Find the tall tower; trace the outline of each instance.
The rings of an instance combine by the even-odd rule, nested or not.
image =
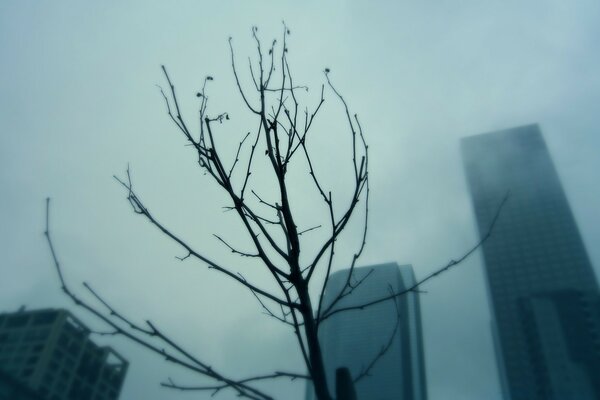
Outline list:
[[[348,367],[353,378],[360,376],[382,349],[387,347],[387,351],[378,360],[366,376],[356,383],[357,399],[382,400],[423,400],[427,398],[421,327],[419,300],[418,293],[411,292],[398,298],[397,303],[389,301],[360,310],[355,310],[336,314],[322,324],[319,334],[330,391],[335,390],[335,370],[340,367]],[[415,281],[412,267],[408,265],[399,266],[395,263],[388,263],[354,269],[352,282],[363,281],[352,293],[341,300],[335,308],[357,305],[381,298],[389,294],[390,290],[400,291],[411,286]],[[345,284],[350,270],[343,270],[331,275],[323,301],[324,305],[330,304]],[[309,386],[307,398],[312,398],[312,390]]]
[[[499,369],[505,399],[522,400],[600,399],[600,305],[597,282],[587,254],[566,197],[538,126],[529,125],[465,138],[461,142],[463,160],[479,230],[482,234],[487,231],[501,201],[507,193],[511,193],[491,236],[482,246],[493,318],[492,326]]]

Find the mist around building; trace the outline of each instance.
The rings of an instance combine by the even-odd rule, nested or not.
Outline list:
[[[600,400],[600,296],[597,280],[563,189],[538,125],[529,125],[463,138],[460,144],[476,220],[482,238],[491,233],[482,244],[483,261],[493,318],[489,326],[494,339],[496,361],[502,387],[502,398],[506,400]],[[388,350],[369,378],[356,383],[358,399],[427,399],[421,338],[419,290],[415,289],[400,299],[400,329],[394,331],[393,304],[382,304],[368,312],[358,311],[333,318],[321,333],[330,380],[337,368],[350,367],[353,376],[360,377],[369,365],[367,360],[380,349]],[[414,287],[415,281],[411,266],[384,264],[355,269],[356,281],[361,282],[369,272],[374,276],[345,301],[355,304],[363,304],[385,295],[386,291]],[[333,275],[326,297],[336,294],[345,282],[348,270]],[[385,336],[393,331],[393,344],[387,348]],[[307,399],[313,399],[309,384]]]
[[[488,327],[494,339],[495,357],[504,400],[600,400],[600,300],[598,282],[557,172],[539,126],[534,124],[466,137],[460,142],[465,175],[473,205],[473,215],[482,238],[480,267],[484,270],[492,317]],[[320,335],[330,390],[334,390],[336,373],[339,368],[347,368],[354,381],[356,398],[362,400],[427,400],[428,392],[424,348],[420,301],[424,292],[411,264],[386,263],[352,268],[332,273],[322,302],[327,307],[348,282],[353,282],[352,294],[339,301],[333,309],[369,303],[392,293],[405,293],[369,308],[352,310],[334,315],[323,323]],[[76,317],[82,310],[47,309],[5,311],[0,316],[0,400],[118,400],[129,366],[137,361],[108,347],[95,344],[91,330]],[[307,400],[316,399],[309,381],[304,392]]]
[[[0,310],[0,379],[3,396],[105,396],[115,391],[120,400],[207,400],[236,398],[234,392],[175,391],[160,385],[171,382],[194,387],[213,383],[120,336],[64,294],[45,236],[46,198],[51,198],[50,227],[66,284],[78,297],[104,312],[107,308],[82,285],[84,281],[115,310],[145,329],[147,320],[202,361],[231,378],[242,379],[283,371],[306,375],[305,361],[291,327],[269,316],[251,293],[194,258],[130,208],[127,191],[113,176],[126,182],[129,169],[135,190],[154,217],[198,250],[262,287],[280,290],[257,260],[232,253],[214,234],[239,250],[253,253],[253,244],[234,212],[227,194],[198,168],[198,156],[169,117],[159,86],[169,95],[161,66],[167,67],[189,130],[198,138],[204,78],[211,76],[205,92],[210,98],[209,117],[226,112],[230,119],[212,123],[227,171],[245,134],[259,127],[240,95],[231,68],[230,37],[241,83],[252,106],[259,104],[247,59],[256,57],[255,26],[266,57],[273,38],[282,50],[283,20],[289,29],[287,55],[300,102],[299,119],[319,103],[323,83],[325,99],[308,140],[316,170],[341,210],[354,182],[346,112],[327,84],[325,71],[363,128],[369,151],[369,222],[366,245],[356,264],[356,273],[367,277],[353,294],[369,299],[387,295],[411,282],[404,271],[410,266],[417,282],[463,256],[483,238],[501,203],[501,211],[489,239],[464,261],[391,302],[333,315],[322,324],[321,338],[332,395],[339,378],[351,380],[357,396],[377,384],[382,392],[438,400],[597,399],[597,284],[600,273],[600,111],[600,1],[444,0],[429,1],[315,0],[196,0],[156,1],[3,0],[0,4]],[[290,182],[299,229],[318,227],[302,235],[305,262],[328,231],[329,215],[314,187],[301,159]],[[332,280],[342,279],[362,238],[364,201],[336,245]],[[304,400],[313,394],[304,379],[277,379],[255,384],[276,400]],[[251,175],[265,201],[276,199],[274,184],[258,170]],[[119,390],[103,378],[111,366],[124,365],[116,355],[127,363]],[[253,135],[244,144],[233,179],[240,183]],[[73,355],[56,341],[61,325],[74,338]],[[48,311],[71,317],[40,325],[33,314]],[[311,302],[322,293],[312,285]],[[278,218],[266,205],[265,217]],[[31,315],[24,326],[19,312]],[[262,149],[255,159],[268,160]],[[29,340],[30,328],[40,337]],[[271,82],[281,79],[279,67]],[[258,203],[249,191],[245,199]]]

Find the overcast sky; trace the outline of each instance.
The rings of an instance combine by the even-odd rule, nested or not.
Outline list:
[[[99,326],[61,294],[44,237],[44,198],[53,198],[52,225],[55,243],[69,281],[78,291],[83,280],[90,282],[119,309],[141,321],[149,318],[213,365],[236,377],[276,369],[304,370],[290,330],[261,315],[260,307],[249,293],[197,262],[176,260],[185,253],[132,211],[112,174],[122,175],[129,162],[138,193],[160,220],[215,258],[234,260],[212,236],[214,232],[236,239],[236,219],[220,211],[226,198],[197,168],[196,159],[168,119],[156,83],[164,84],[159,65],[167,64],[187,114],[195,119],[196,93],[206,75],[215,76],[211,89],[213,113],[230,111],[234,133],[245,132],[248,115],[236,93],[230,68],[227,38],[231,35],[240,61],[253,54],[249,28],[256,24],[265,43],[280,35],[282,19],[290,26],[289,57],[297,82],[314,88],[306,98],[315,103],[326,66],[354,112],[358,112],[370,146],[371,208],[368,242],[362,265],[391,261],[413,265],[418,278],[457,256],[478,240],[459,153],[459,137],[531,123],[539,122],[597,272],[600,264],[599,116],[600,84],[600,4],[596,1],[306,1],[302,6],[290,1],[105,1],[101,2],[4,0],[0,4],[0,126],[0,311],[12,311],[24,304],[30,307],[68,307],[92,326]],[[500,399],[489,325],[490,320],[480,254],[426,286],[421,299],[429,394],[431,399]],[[179,394],[159,388],[159,382],[169,376],[194,384],[193,378],[124,341],[97,339],[115,346],[131,363],[122,399],[209,398],[208,394]],[[330,94],[315,134],[324,144],[314,150],[322,170],[342,170],[344,130],[341,110]],[[302,383],[282,382],[267,388],[281,399],[302,399]],[[350,253],[341,254],[335,268],[347,266]],[[335,176],[324,175],[335,191]],[[351,227],[349,241],[359,231]]]

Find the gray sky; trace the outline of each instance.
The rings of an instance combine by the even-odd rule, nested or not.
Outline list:
[[[43,233],[45,196],[53,197],[53,229],[57,249],[72,286],[88,280],[120,310],[140,320],[151,319],[208,361],[235,376],[278,369],[303,370],[289,330],[262,316],[253,296],[197,263],[176,261],[184,253],[133,212],[112,177],[131,165],[136,189],[156,216],[214,258],[234,260],[211,236],[214,231],[236,239],[236,220],[220,210],[225,198],[197,168],[194,157],[168,119],[156,83],[162,83],[160,64],[167,64],[190,119],[195,118],[196,92],[207,74],[216,77],[211,89],[213,112],[230,111],[234,132],[245,132],[248,116],[236,94],[229,65],[227,38],[232,35],[240,61],[253,53],[249,27],[256,24],[265,43],[280,34],[282,18],[290,26],[289,56],[298,82],[314,87],[308,98],[316,102],[325,67],[362,121],[371,150],[371,214],[367,249],[361,264],[394,261],[413,264],[418,277],[458,256],[478,239],[459,156],[459,137],[534,122],[540,124],[597,272],[600,264],[600,220],[598,106],[600,99],[600,4],[596,1],[434,1],[430,2],[310,1],[301,6],[290,1],[153,2],[5,1],[0,6],[0,232],[3,260],[0,264],[0,305],[4,312],[25,304],[32,307],[73,307],[60,292]],[[500,399],[480,255],[426,286],[422,301],[428,385],[431,399]],[[123,393],[123,399],[209,398],[205,395],[176,394],[157,387],[167,375],[194,383],[191,377],[126,342],[115,340],[109,342],[132,362]],[[332,151],[344,137],[340,107],[330,95],[316,133],[323,147],[314,149],[322,171],[337,170],[344,158]],[[283,382],[268,387],[282,399],[301,399],[303,384]],[[341,255],[337,267],[346,266],[351,254]],[[333,190],[338,177],[324,172]],[[79,309],[76,314],[93,324]]]

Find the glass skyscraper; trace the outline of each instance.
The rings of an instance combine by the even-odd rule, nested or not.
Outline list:
[[[323,322],[319,333],[330,392],[335,390],[336,368],[348,367],[353,378],[360,375],[380,352],[390,344],[385,353],[374,365],[369,374],[357,382],[356,387],[357,399],[362,400],[425,400],[427,396],[421,329],[420,310],[418,293],[411,292],[397,298],[397,307],[392,300],[360,310],[354,310],[340,313]],[[348,296],[344,297],[335,308],[363,304],[390,294],[390,290],[400,291],[413,285],[415,281],[412,267],[408,265],[399,266],[395,262],[364,267],[355,268],[351,282],[355,283],[363,279],[362,283]],[[325,305],[330,304],[346,282],[349,270],[343,270],[331,275],[323,300]],[[307,398],[312,400],[312,389],[309,384]]]
[[[465,138],[461,142],[463,159],[479,231],[482,235],[487,232],[500,203],[508,192],[509,196],[491,236],[482,246],[493,318],[492,328],[495,341],[497,358],[505,400],[575,400],[600,399],[600,305],[597,281],[563,189],[538,126],[529,125]]]

